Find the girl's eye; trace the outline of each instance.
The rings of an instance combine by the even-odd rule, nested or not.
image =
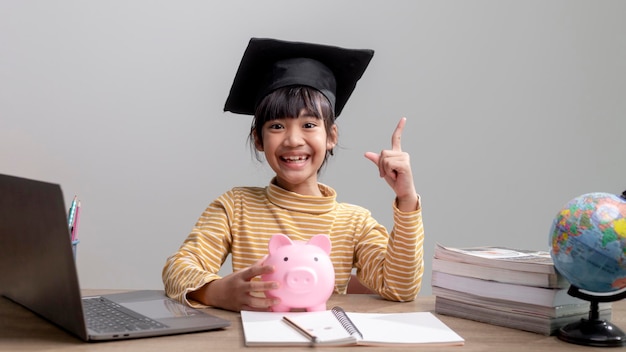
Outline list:
[[[270,129],[280,129],[284,127],[280,124],[276,124],[278,123],[274,124],[271,124],[267,127]]]
[[[316,124],[309,122],[307,123],[305,123],[303,127],[306,128],[312,128],[316,127]]]

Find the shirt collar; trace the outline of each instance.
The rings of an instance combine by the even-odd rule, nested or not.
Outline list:
[[[288,191],[275,184],[274,179],[272,181],[266,189],[267,196],[270,202],[277,206],[288,210],[293,211],[315,214],[321,214],[329,212],[335,209],[336,205],[336,192],[330,187],[320,183],[317,184],[323,196],[317,196],[303,195],[293,192]]]

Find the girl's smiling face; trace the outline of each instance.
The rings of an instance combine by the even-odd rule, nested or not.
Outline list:
[[[266,160],[276,174],[276,181],[279,186],[287,190],[301,194],[310,195],[321,195],[317,183],[317,175],[326,158],[327,152],[336,146],[337,136],[336,124],[330,127],[330,135],[327,134],[324,119],[313,116],[303,108],[297,117],[287,117],[270,120],[265,122],[262,128],[262,140],[255,135],[255,145],[258,150],[264,152]]]
[[[333,107],[325,96],[316,89],[304,86],[281,87],[266,96],[258,103],[249,136],[258,158],[261,152],[265,154],[265,159],[276,174],[276,181],[278,185],[287,190],[305,195],[321,195],[317,183],[317,176],[321,168],[337,143],[337,129]]]

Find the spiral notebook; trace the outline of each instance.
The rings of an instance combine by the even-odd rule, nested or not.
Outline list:
[[[246,346],[352,346],[356,345],[375,346],[464,345],[464,339],[429,312],[379,313],[365,313],[345,312],[340,306],[329,310],[314,312],[293,312],[287,313],[242,311],[241,316]]]

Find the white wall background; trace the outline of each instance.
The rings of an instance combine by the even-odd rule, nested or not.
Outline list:
[[[338,122],[341,146],[321,178],[338,191],[340,200],[368,207],[380,222],[391,227],[392,193],[363,153],[389,147],[392,131],[401,115],[409,118],[402,147],[411,153],[416,185],[422,196],[426,238],[426,273],[422,294],[430,294],[430,261],[436,241],[449,246],[499,245],[545,250],[552,217],[572,197],[594,191],[621,193],[626,187],[626,1],[391,1],[375,0],[315,1],[152,1],[46,1],[4,0],[0,2],[0,172],[62,184],[67,205],[77,193],[83,203],[78,260],[81,285],[88,288],[162,288],[160,273],[166,257],[177,249],[206,205],[225,190],[238,185],[266,185],[272,175],[268,167],[255,161],[245,141],[251,118],[221,112],[244,47],[252,36],[305,41],[376,50],[375,57]]]

